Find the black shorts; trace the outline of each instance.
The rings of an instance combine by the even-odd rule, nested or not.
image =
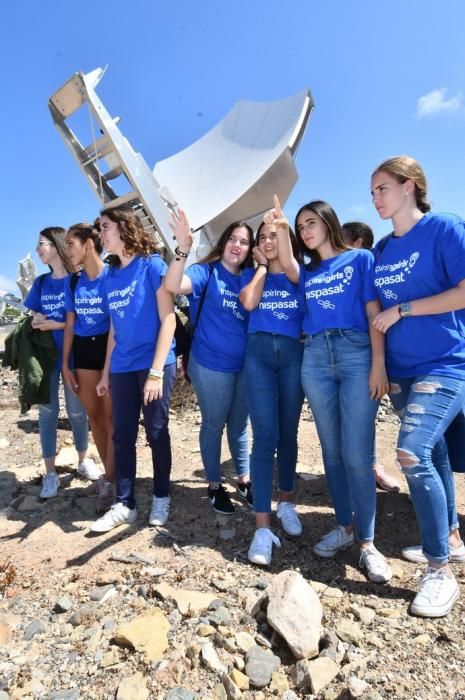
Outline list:
[[[74,369],[80,369],[95,370],[99,371],[103,369],[105,361],[108,333],[94,336],[74,336],[73,343]]]

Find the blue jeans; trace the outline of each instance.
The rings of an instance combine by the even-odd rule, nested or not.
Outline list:
[[[143,405],[143,390],[149,369],[124,373],[112,373],[110,379],[114,429],[113,438],[114,443],[117,500],[131,509],[135,508],[136,454],[136,444],[141,408],[143,414],[145,431],[152,453],[153,475],[153,494],[158,497],[165,497],[169,495],[170,479],[172,461],[170,435],[168,430],[170,397],[176,374],[176,362],[164,367],[163,390],[162,398]]]
[[[369,374],[371,366],[371,346],[368,333],[342,329],[331,329],[306,338],[302,371],[302,384],[314,418],[321,445],[325,472],[329,491],[333,502],[337,523],[343,526],[355,525],[358,539],[363,542],[371,542],[374,537],[376,506],[376,487],[373,469],[373,444],[378,401],[370,399],[369,390]]]
[[[56,367],[50,376],[50,404],[39,404],[39,430],[42,455],[45,459],[56,456],[57,436],[57,427],[59,412],[59,394],[60,368]],[[76,450],[80,452],[87,450],[88,446],[88,420],[86,412],[78,396],[71,392],[63,380],[65,402],[67,413],[71,426]]]
[[[245,369],[246,375],[250,416],[253,434],[253,443],[251,461],[251,470],[253,489],[253,504],[255,513],[269,513],[271,509],[274,456],[277,451],[279,491],[293,492],[297,458],[297,437],[299,421],[303,400],[303,394],[300,381],[303,347],[302,343],[290,337],[262,332],[249,334],[246,355]]]
[[[445,437],[448,451],[448,455],[452,471],[461,473],[465,472],[465,416],[464,409],[462,408],[446,430]]]
[[[407,480],[421,533],[423,550],[429,561],[442,565],[448,561],[449,549],[448,537],[449,531],[458,527],[458,520],[456,511],[454,482],[448,456],[444,433],[463,404],[465,396],[465,380],[431,374],[412,378],[392,379],[390,397],[395,410],[401,418],[401,423],[397,446],[403,473]]]
[[[199,364],[191,352],[189,360],[188,370],[198,401],[202,419],[199,438],[201,455],[208,482],[221,482],[221,445],[223,432],[226,424],[229,449],[235,466],[236,474],[240,476],[247,476],[249,472],[249,454],[247,428],[248,418],[248,411],[244,370],[237,372],[224,372],[212,370]]]

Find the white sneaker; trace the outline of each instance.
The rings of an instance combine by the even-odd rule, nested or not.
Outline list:
[[[58,492],[58,489],[60,485],[60,480],[56,472],[46,473],[43,478],[41,492],[40,490],[39,498],[46,499],[56,497]]]
[[[422,545],[419,544],[408,547],[402,549],[402,556],[407,560],[416,563],[428,563],[427,557],[423,554]],[[465,562],[465,545],[462,541],[458,547],[449,546],[449,560],[452,562]]]
[[[436,570],[428,567],[426,574],[422,579],[420,585],[420,589],[412,602],[410,610],[412,614],[424,617],[442,617],[448,614],[459,595],[459,587],[455,578],[444,568]]]
[[[171,500],[170,496],[164,497],[159,497],[153,496],[152,505],[150,514],[149,519],[149,524],[155,526],[160,526],[164,525],[167,521],[169,517],[170,508]]]
[[[302,525],[296,512],[294,504],[287,502],[282,502],[278,504],[276,515],[281,522],[282,529],[288,534],[292,536],[298,536],[302,534]]]
[[[381,554],[372,543],[369,548],[361,549],[360,554],[359,566],[366,569],[367,575],[372,582],[379,583],[387,583],[392,577],[392,571],[388,563],[382,554]]]
[[[258,528],[255,532],[254,536],[248,551],[248,558],[251,562],[259,565],[268,566],[271,561],[273,544],[280,548],[281,544],[280,539],[268,528]]]
[[[100,518],[93,523],[90,529],[93,532],[104,533],[120,525],[128,523],[133,523],[137,518],[137,508],[130,509],[122,503],[119,502],[114,505]]]
[[[325,558],[331,558],[335,556],[338,551],[344,550],[352,546],[354,542],[354,537],[353,533],[347,533],[344,526],[338,526],[325,535],[317,544],[313,546],[313,552],[319,556]]]
[[[93,459],[89,458],[85,458],[83,461],[78,464],[77,472],[79,476],[83,478],[91,481],[95,481],[101,477],[102,473],[95,463]]]

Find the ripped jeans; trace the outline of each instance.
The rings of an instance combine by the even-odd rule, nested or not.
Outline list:
[[[449,532],[458,527],[454,481],[448,457],[444,433],[447,428],[463,405],[465,397],[465,379],[430,374],[412,378],[391,379],[390,398],[394,408],[401,419],[397,448],[397,458],[407,480],[421,534],[423,550],[428,560],[439,565],[447,563],[449,556]]]

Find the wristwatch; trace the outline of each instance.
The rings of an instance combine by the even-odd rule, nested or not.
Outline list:
[[[399,306],[399,314],[401,318],[411,316],[412,312],[412,304],[409,302],[404,302],[406,303],[401,303]]]

